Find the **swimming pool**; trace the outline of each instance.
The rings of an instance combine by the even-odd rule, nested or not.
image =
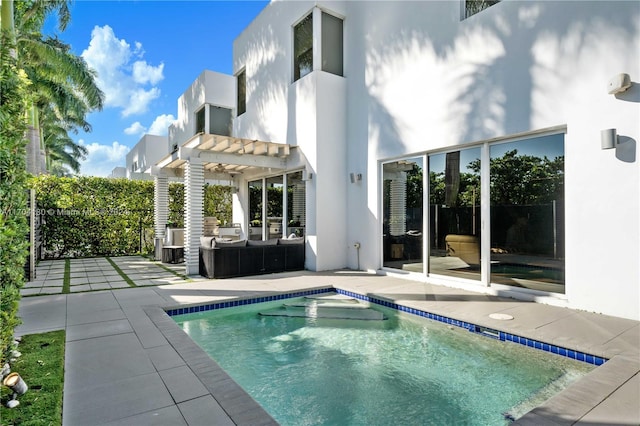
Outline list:
[[[291,299],[175,316],[174,320],[254,398],[281,424],[506,424],[511,417],[518,417],[590,371],[593,366],[467,332],[463,329],[429,321],[379,306],[373,307],[389,319],[381,321],[289,316],[262,316],[258,314],[281,310],[283,304],[308,303],[302,299]]]

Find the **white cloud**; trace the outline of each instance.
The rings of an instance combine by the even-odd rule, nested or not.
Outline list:
[[[89,46],[83,51],[82,56],[93,69],[98,72],[97,84],[105,92],[105,107],[111,107],[122,108],[122,116],[143,113],[147,111],[149,103],[160,96],[160,89],[154,86],[164,78],[163,73],[164,64],[153,66],[142,60],[133,60],[144,56],[144,51],[140,42],[135,42],[133,47],[123,39],[118,39],[110,26],[106,25],[102,27],[97,26],[93,29]]]
[[[124,130],[124,133],[128,135],[141,135],[145,133],[147,128],[143,126],[140,122],[136,121],[130,126]]]
[[[168,131],[168,127],[176,121],[175,117],[171,114],[164,114],[157,117],[151,125],[147,133],[155,135],[163,136],[167,135]]]
[[[156,84],[164,78],[163,74],[163,70],[164,64],[162,63],[156,67],[150,65],[145,61],[136,61],[133,65],[133,75],[134,81],[140,84],[144,84],[148,83],[152,84]]]
[[[87,176],[99,176],[104,177],[109,176],[114,167],[126,165],[126,154],[129,152],[130,148],[115,141],[110,145],[106,145],[95,142],[87,144],[82,140],[79,140],[79,144],[84,146],[88,152],[86,160],[82,161],[80,174]]]
[[[138,114],[146,112],[148,106],[151,101],[159,97],[160,93],[160,89],[154,87],[148,90],[141,88],[136,89],[129,92],[129,98],[128,103],[122,112],[124,117],[134,114]]]

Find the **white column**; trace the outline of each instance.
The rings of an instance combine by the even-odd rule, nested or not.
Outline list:
[[[165,235],[166,226],[168,218],[168,205],[169,201],[168,192],[168,178],[165,176],[154,176],[154,215],[155,237],[155,259],[160,261],[162,253],[161,250]]]
[[[397,177],[391,180],[390,187],[390,218],[389,222],[390,232],[391,236],[400,236],[406,234],[406,172],[400,172]]]
[[[184,249],[184,256],[187,275],[199,275],[199,254],[200,238],[203,234],[204,230],[203,224],[204,218],[204,167],[201,159],[197,158],[192,158],[186,163],[185,172],[185,226]]]

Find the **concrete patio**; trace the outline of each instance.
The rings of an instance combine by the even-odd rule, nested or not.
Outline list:
[[[565,424],[594,425],[638,425],[640,419],[640,322],[475,293],[393,277],[352,271],[304,272],[259,276],[224,280],[172,279],[173,284],[154,282],[163,278],[147,278],[143,272],[133,280],[139,287],[116,288],[123,275],[103,273],[86,275],[84,289],[98,291],[43,295],[22,298],[19,314],[24,323],[15,331],[19,335],[66,329],[66,347],[63,425],[190,425],[275,424],[274,420],[249,397],[198,347],[193,343],[161,309],[238,298],[254,297],[333,286],[344,290],[388,300],[404,305],[609,359],[605,364],[517,421],[519,425]],[[49,274],[57,283],[60,268],[50,265],[41,288],[48,287]],[[496,312],[510,314],[515,318],[510,321],[492,320],[488,315]],[[154,263],[142,258],[129,258],[140,266],[151,267]],[[99,291],[97,284],[110,285]],[[136,275],[131,268],[125,275]]]

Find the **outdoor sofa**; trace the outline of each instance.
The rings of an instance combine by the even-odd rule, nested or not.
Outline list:
[[[263,241],[250,240],[230,241],[221,241],[211,237],[202,237],[199,253],[199,274],[208,278],[225,278],[301,270],[304,270],[305,250],[304,238],[280,239],[275,239]]]

